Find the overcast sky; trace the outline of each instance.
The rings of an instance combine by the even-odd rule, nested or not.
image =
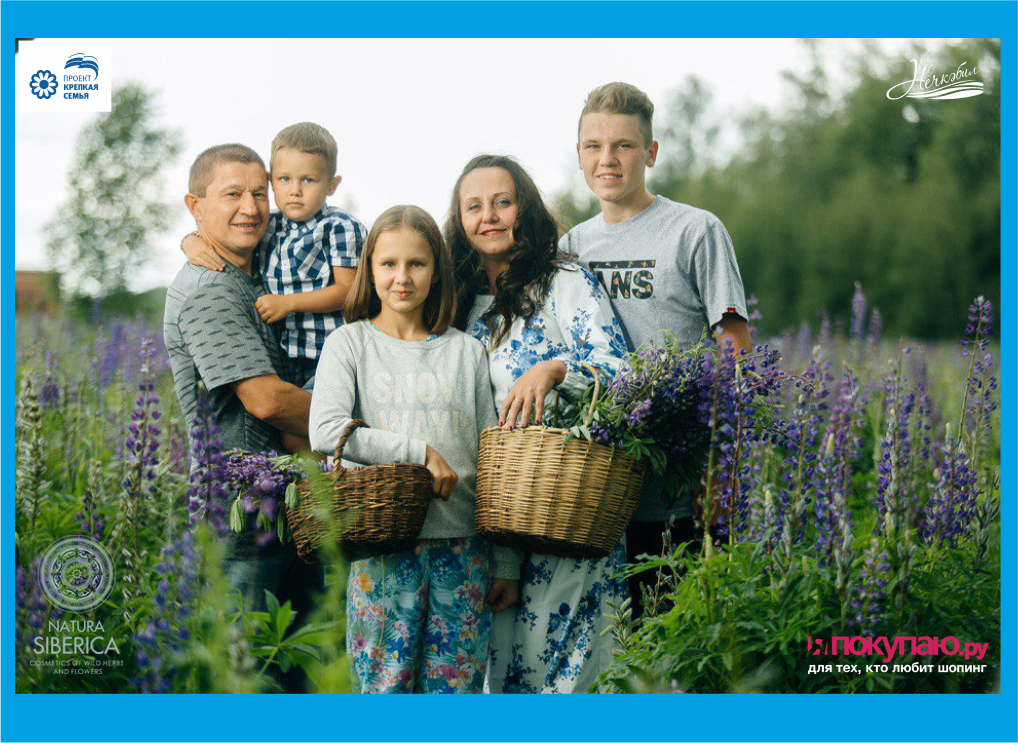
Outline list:
[[[141,39],[112,41],[115,82],[134,80],[157,92],[158,124],[183,131],[184,153],[165,169],[166,196],[175,206],[178,218],[171,233],[157,237],[134,288],[140,290],[167,284],[180,264],[179,239],[194,227],[183,205],[188,165],[204,147],[232,140],[249,144],[267,159],[272,136],[284,126],[307,119],[326,126],[338,140],[342,184],[330,203],[350,209],[367,224],[394,203],[416,203],[441,221],[447,209],[451,186],[466,160],[483,150],[518,156],[547,195],[583,183],[575,162],[575,126],[586,93],[595,85],[618,78],[642,87],[663,110],[667,93],[692,73],[712,87],[720,111],[733,113],[754,106],[776,107],[788,92],[780,72],[801,69],[807,61],[802,43],[794,40],[569,39],[421,40],[410,39],[258,40]],[[16,113],[16,267],[46,268],[42,227],[66,197],[66,178],[78,132],[98,114]],[[860,48],[859,41],[828,41],[834,79],[845,73],[836,62],[848,51]],[[907,65],[906,41],[890,39],[880,46],[902,54],[902,69]]]

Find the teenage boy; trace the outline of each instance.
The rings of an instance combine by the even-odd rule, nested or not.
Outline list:
[[[730,343],[735,351],[751,350],[744,290],[731,240],[721,221],[712,213],[650,193],[645,182],[646,169],[654,166],[659,147],[652,134],[653,105],[647,95],[632,85],[615,81],[594,89],[588,96],[579,120],[577,154],[587,184],[599,200],[602,212],[568,232],[565,245],[589,266],[607,290],[633,350],[659,331],[667,329],[692,346],[709,326],[719,344]],[[674,505],[665,505],[660,479],[649,482],[626,536],[630,563],[640,554],[661,555],[667,523],[671,520],[670,539],[673,544],[695,540],[692,492],[681,493]],[[641,585],[651,586],[656,579],[653,571],[645,571],[629,581],[636,611],[640,611]]]

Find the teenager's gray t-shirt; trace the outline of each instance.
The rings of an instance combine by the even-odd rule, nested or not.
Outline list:
[[[233,391],[231,383],[262,375],[274,375],[288,379],[288,366],[282,355],[275,329],[260,319],[254,306],[257,299],[265,293],[260,277],[250,276],[228,263],[223,272],[216,272],[188,264],[182,268],[168,288],[164,316],[164,336],[173,374],[175,389],[189,431],[197,412],[197,382],[203,382],[220,427],[220,436],[225,450],[240,449],[251,451],[281,451],[280,432],[250,414]]]
[[[631,350],[639,347],[661,330],[669,330],[690,346],[696,343],[706,329],[719,323],[725,313],[733,312],[743,318],[748,317],[743,286],[731,238],[720,220],[712,213],[656,195],[651,205],[641,213],[620,224],[607,224],[601,214],[577,226],[562,239],[562,247],[574,253],[601,281],[624,328]],[[661,483],[655,479],[649,483],[634,517],[636,521],[657,521],[673,515],[680,518],[691,515],[691,492],[682,494],[674,506],[667,508],[661,498]]]

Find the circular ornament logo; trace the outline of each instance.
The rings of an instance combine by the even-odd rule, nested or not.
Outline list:
[[[47,548],[42,558],[41,583],[44,594],[51,603],[65,610],[81,612],[95,608],[107,598],[112,590],[115,574],[112,558],[107,550],[101,543],[85,536],[73,536],[59,539]]]
[[[58,85],[56,76],[48,70],[40,70],[30,78],[30,87],[33,94],[40,99],[47,99],[53,96],[56,92]]]

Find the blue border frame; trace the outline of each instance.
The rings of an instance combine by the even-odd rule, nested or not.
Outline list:
[[[718,696],[511,697],[294,697],[278,700],[287,714],[266,714],[268,698],[256,696],[219,698],[86,695],[15,695],[10,655],[0,674],[4,740],[154,741],[385,740],[813,740],[991,741],[1017,740],[1015,646],[1015,459],[1003,457],[1002,668],[1001,694],[897,696]],[[587,9],[598,20],[589,35],[605,35],[604,19],[614,18],[619,36],[709,34],[727,37],[796,36],[833,37],[993,37],[1002,39],[1001,239],[1002,283],[1001,300],[1002,450],[1014,452],[1016,412],[1014,398],[1015,306],[1010,292],[1015,290],[1016,81],[1015,48],[1018,8],[1014,2],[737,2],[517,3],[443,2],[257,3],[210,2],[200,5],[202,27],[195,20],[195,2],[34,2],[9,0],[0,5],[6,54],[12,54],[14,37],[193,37],[205,27],[212,36],[266,38],[275,32],[274,18],[314,13],[316,29],[331,28],[346,36],[471,37],[486,32],[508,37],[568,37],[588,35],[577,19]],[[13,55],[4,59],[2,117],[2,231],[5,271],[3,386],[14,390],[14,66]],[[13,400],[2,397],[3,439],[8,543],[0,583],[4,621],[8,620],[14,528],[10,510],[13,499],[14,463],[9,427],[14,417]],[[13,624],[4,633],[8,649]]]

